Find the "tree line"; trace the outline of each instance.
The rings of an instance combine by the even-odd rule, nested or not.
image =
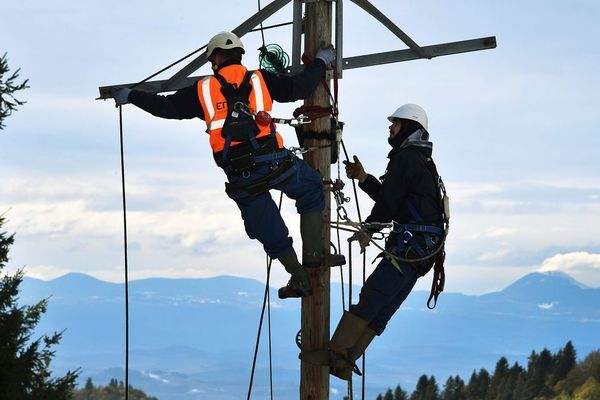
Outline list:
[[[377,396],[375,400],[600,400],[600,350],[593,351],[578,363],[576,359],[576,351],[571,341],[553,355],[546,347],[539,353],[532,351],[528,359],[527,366],[522,366],[515,362],[511,367],[506,357],[500,357],[492,374],[484,368],[473,372],[467,382],[458,375],[449,377],[441,390],[434,376],[422,375],[417,382],[415,389],[410,395],[398,384],[395,389],[389,388],[386,392]]]
[[[71,400],[122,400],[125,396],[125,386],[123,382],[116,379],[111,379],[108,385],[104,386],[95,386],[93,383],[91,378],[88,378],[83,388],[72,392]],[[147,396],[142,390],[136,389],[129,385],[128,398],[132,400],[159,400],[155,397]]]

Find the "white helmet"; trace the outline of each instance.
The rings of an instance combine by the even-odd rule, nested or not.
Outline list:
[[[390,122],[394,122],[394,119],[398,118],[412,120],[420,123],[422,127],[426,130],[428,129],[428,119],[424,109],[419,106],[415,104],[406,104],[399,107],[391,116],[387,117]]]
[[[210,39],[207,45],[207,57],[211,57],[214,50],[218,48],[221,49],[228,49],[239,48],[242,50],[242,54],[244,54],[244,47],[239,37],[235,34],[231,32],[224,31],[220,32]]]

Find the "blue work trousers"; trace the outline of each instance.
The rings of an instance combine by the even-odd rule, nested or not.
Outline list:
[[[263,246],[266,253],[272,258],[278,258],[289,252],[292,247],[292,239],[281,215],[278,206],[272,198],[269,189],[256,194],[234,199],[240,210],[247,234],[250,238],[259,240]],[[303,214],[313,212],[321,212],[324,208],[324,196],[322,179],[319,173],[302,160],[290,154],[294,170],[291,176],[282,183],[276,183],[268,188],[282,191],[288,197],[294,200],[298,214]],[[248,174],[232,173],[228,174],[229,183],[238,187],[250,184],[272,173],[277,166],[270,162],[266,162],[261,166]]]
[[[406,263],[400,263],[403,274],[395,267],[390,262],[386,257],[383,257],[373,272],[366,281],[361,291],[358,304],[350,306],[350,312],[369,322],[369,327],[374,330],[377,335],[380,335],[384,330],[388,322],[410,293],[419,277],[412,266]]]

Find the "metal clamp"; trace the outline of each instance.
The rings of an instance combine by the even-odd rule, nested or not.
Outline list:
[[[303,116],[302,117],[285,119],[281,118],[272,118],[272,122],[279,124],[285,124],[290,125],[290,126],[295,128],[302,125],[309,124],[312,122],[309,117]]]

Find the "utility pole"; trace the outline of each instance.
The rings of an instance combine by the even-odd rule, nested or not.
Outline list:
[[[301,332],[302,350],[317,350],[324,349],[329,341],[330,331],[330,268],[325,266],[308,270],[313,288],[313,295],[302,299]],[[331,0],[319,0],[310,3],[306,3],[304,28],[305,40],[305,54],[314,59],[316,51],[321,43],[331,44],[332,8]],[[306,363],[301,361],[300,400],[329,400],[329,368]],[[330,171],[331,151],[330,147],[323,147],[316,151],[305,153],[305,161],[312,167],[321,173],[324,179],[325,207],[323,214],[323,234],[322,241],[325,249],[330,250],[330,186],[328,182],[330,178]],[[323,135],[323,139],[306,139],[304,145],[309,147],[331,144],[331,140],[327,138],[331,132],[331,123],[329,118],[320,118],[307,125],[303,131],[314,134]],[[326,107],[330,105],[328,94],[320,84],[314,94],[304,102],[306,106],[317,106]]]

